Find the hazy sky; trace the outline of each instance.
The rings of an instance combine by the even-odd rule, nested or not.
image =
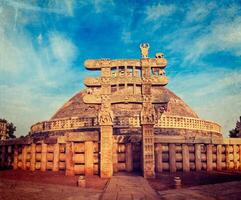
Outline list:
[[[192,107],[201,118],[218,122],[222,125],[225,135],[234,126],[241,113],[241,3],[237,1],[179,1],[123,0],[116,1],[112,0],[21,0],[0,0],[0,118],[5,118],[17,125],[17,136],[27,134],[31,125],[39,121],[49,119],[60,106],[83,87],[82,80],[87,76],[91,76],[93,72],[89,72],[83,68],[83,60],[90,58],[140,58],[139,45],[142,41],[150,43],[150,57],[154,56],[156,52],[163,52],[169,62],[166,71],[170,81],[167,87],[173,91]]]

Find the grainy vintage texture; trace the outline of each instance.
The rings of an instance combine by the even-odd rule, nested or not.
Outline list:
[[[31,128],[29,135],[23,138],[0,141],[0,168],[8,168],[28,170],[55,171],[64,171],[67,176],[80,175],[99,175],[104,178],[109,177],[119,171],[141,171],[144,177],[153,178],[156,174],[164,171],[177,172],[175,171],[207,170],[207,171],[228,169],[241,170],[241,139],[224,139],[221,134],[221,127],[216,123],[200,119],[196,113],[178,97],[164,86],[169,82],[164,70],[168,62],[162,53],[157,53],[155,58],[148,58],[150,44],[140,44],[141,59],[119,59],[115,60],[107,59],[89,60],[85,61],[86,69],[100,71],[100,77],[87,77],[84,82],[87,88],[75,95],[56,112],[50,120],[36,123]]]

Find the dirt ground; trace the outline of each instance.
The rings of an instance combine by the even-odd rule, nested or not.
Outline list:
[[[174,177],[178,177],[177,176],[181,178],[181,188],[186,188],[194,186],[212,184],[228,182],[235,181],[241,181],[241,172],[227,171],[217,172],[214,171],[210,172],[188,172],[186,173],[182,172],[178,172],[174,173],[164,172],[160,174],[158,174],[156,179],[148,179],[149,184],[157,191],[161,191],[169,189],[173,189],[175,188],[174,181]]]
[[[0,173],[0,179],[19,180],[23,181],[27,181],[37,183],[52,184],[77,187],[77,184],[78,176],[65,176],[64,172],[56,172],[48,171],[44,172],[38,171],[34,171],[34,172],[26,170],[27,171],[21,170],[1,170]],[[103,190],[104,188],[107,183],[108,179],[102,179],[98,176],[93,176],[91,177],[86,177],[86,186],[87,188],[91,188]]]

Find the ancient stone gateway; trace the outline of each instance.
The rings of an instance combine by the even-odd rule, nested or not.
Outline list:
[[[140,44],[141,59],[121,59],[113,60],[107,59],[89,60],[85,61],[86,70],[100,70],[100,77],[87,77],[84,81],[86,88],[75,95],[58,110],[50,120],[36,123],[31,128],[30,134],[23,139],[5,140],[0,143],[0,160],[1,167],[13,167],[14,169],[35,170],[45,171],[50,170],[56,171],[61,170],[65,171],[66,175],[90,175],[97,174],[103,177],[110,177],[118,171],[141,171],[144,177],[153,178],[155,174],[164,171],[216,170],[229,169],[241,169],[241,140],[227,140],[222,138],[219,124],[200,119],[197,114],[178,97],[164,86],[169,82],[164,70],[168,62],[162,53],[157,53],[155,58],[148,58],[149,44]]]
[[[101,70],[101,77],[95,78],[87,78],[85,82],[88,92],[83,98],[84,102],[88,104],[100,104],[100,110],[98,116],[101,137],[100,142],[101,145],[100,168],[101,177],[110,177],[113,172],[113,128],[114,116],[113,111],[114,109],[113,104],[135,104],[140,106],[142,110],[136,111],[136,115],[140,121],[142,136],[142,167],[144,177],[155,177],[154,162],[154,127],[156,115],[161,114],[165,109],[168,101],[161,101],[155,102],[157,110],[154,108],[151,90],[152,86],[163,86],[167,84],[168,80],[163,69],[165,68],[167,63],[166,59],[162,56],[154,58],[148,58],[148,54],[149,44],[142,44],[140,45],[142,57],[140,60],[131,59],[115,60],[106,59],[96,60],[87,60],[85,63],[86,68],[90,70]],[[126,145],[126,158],[127,160],[126,165],[127,171],[132,171],[133,166],[132,159],[133,153],[131,143],[130,143]],[[125,117],[125,124],[129,127],[129,119],[133,117],[132,113],[124,110],[126,114],[119,117]],[[139,69],[142,74],[137,74]],[[118,113],[114,115],[118,118]],[[120,131],[123,127],[119,127]]]

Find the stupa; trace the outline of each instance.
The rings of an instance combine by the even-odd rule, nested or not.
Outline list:
[[[100,161],[101,162],[100,171],[102,177],[109,177],[113,172],[112,151],[113,145],[122,143],[126,144],[130,143],[134,144],[131,148],[143,156],[137,155],[133,163],[133,169],[143,168],[145,178],[154,176],[154,141],[180,136],[188,140],[197,138],[205,140],[222,137],[220,127],[217,123],[212,122],[200,119],[196,113],[180,98],[170,90],[165,87],[168,83],[168,79],[164,70],[168,63],[163,53],[156,53],[155,58],[149,58],[148,53],[150,45],[146,43],[140,45],[141,55],[141,59],[119,59],[113,60],[109,59],[85,60],[85,68],[91,71],[99,70],[101,74],[100,77],[87,77],[84,81],[86,88],[77,93],[68,101],[52,116],[50,120],[36,123],[31,128],[30,137],[35,138],[57,137],[64,136],[70,132],[84,132],[86,133],[95,131],[99,133],[99,140],[101,152]],[[128,171],[128,166],[118,167]]]

